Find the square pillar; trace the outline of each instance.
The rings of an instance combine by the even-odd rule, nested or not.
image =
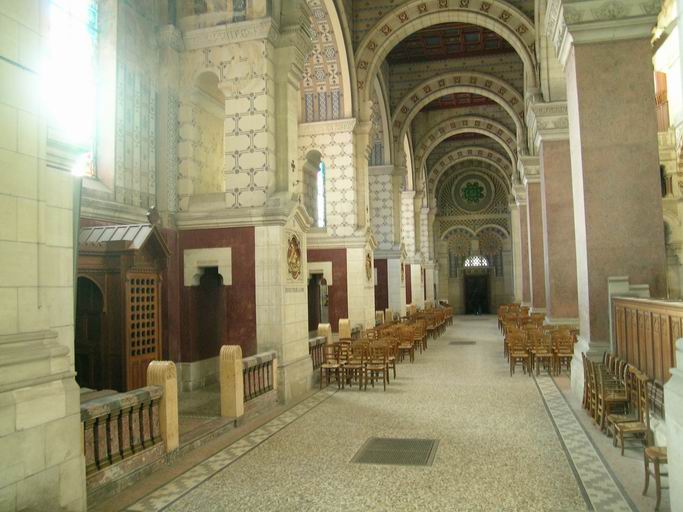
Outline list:
[[[543,231],[540,180],[538,174],[528,173],[524,179],[526,189],[527,203],[528,246],[530,291],[531,304],[533,312],[545,312],[545,270],[543,248]],[[537,173],[538,167],[533,170]]]
[[[513,188],[519,216],[520,263],[521,287],[521,303],[526,306],[531,306],[530,268],[529,263],[529,244],[527,214],[527,200],[525,187],[521,185],[515,185]]]
[[[576,246],[578,307],[583,348],[597,343],[598,353],[608,346],[609,324],[608,277],[613,276],[629,276],[631,282],[650,286],[651,296],[663,296],[666,292],[666,267],[652,60],[651,31],[655,23],[658,9],[646,10],[631,2],[607,21],[593,1],[551,0],[548,5],[549,23],[546,28],[553,39],[566,75]]]

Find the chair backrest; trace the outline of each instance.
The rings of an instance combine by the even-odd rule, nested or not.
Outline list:
[[[324,361],[327,363],[339,363],[339,343],[328,345],[324,345],[323,348]]]
[[[339,339],[351,339],[352,335],[351,334],[351,329],[349,319],[339,319],[339,325],[338,329],[339,335]]]

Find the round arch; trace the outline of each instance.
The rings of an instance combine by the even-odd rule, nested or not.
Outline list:
[[[504,179],[505,186],[509,189],[509,180],[512,170],[511,166],[502,155],[487,148],[476,146],[470,146],[456,149],[442,157],[431,170],[427,182],[427,190],[429,198],[433,198],[436,191],[436,187],[444,173],[459,163],[466,160],[476,160],[484,162],[490,165],[496,169]]]
[[[448,137],[462,133],[478,133],[491,138],[500,144],[508,156],[511,164],[516,161],[515,156],[517,148],[514,135],[507,127],[494,120],[479,116],[454,116],[443,121],[430,130],[421,140],[415,151],[415,168],[418,175],[422,172],[428,156],[438,144]]]
[[[449,94],[462,92],[478,94],[494,101],[503,108],[515,124],[517,131],[516,138],[518,146],[525,140],[524,115],[524,103],[523,98],[510,84],[489,74],[472,72],[449,72],[426,80],[419,84],[405,95],[397,106],[392,119],[395,141],[400,139],[402,135],[409,127],[413,119],[422,109],[426,105],[432,101]]]
[[[431,205],[436,205],[438,193],[441,189],[455,173],[461,172],[473,171],[487,175],[487,178],[496,182],[501,186],[509,193],[510,189],[510,182],[499,174],[499,169],[494,165],[489,162],[484,163],[491,167],[483,167],[474,169],[470,166],[457,167],[462,161],[447,166],[442,172],[438,173],[432,187],[428,189],[428,198]],[[470,161],[475,159],[463,159],[463,161]],[[448,172],[452,170],[452,174]]]
[[[502,235],[503,239],[509,239],[510,235],[508,231],[501,226],[494,224],[486,224],[478,228],[476,232],[477,237],[483,230],[490,229],[495,231]]]
[[[356,53],[356,76],[360,107],[364,108],[369,96],[369,88],[376,73],[389,52],[403,39],[423,28],[438,24],[453,22],[474,24],[492,30],[502,37],[514,48],[524,64],[525,74],[525,82],[532,87],[536,86],[534,49],[536,32],[532,21],[518,9],[503,0],[409,0],[387,13],[366,33]],[[369,112],[361,112],[361,118],[365,119]]]
[[[472,237],[477,237],[474,231],[468,227],[463,225],[455,225],[448,228],[442,233],[440,235],[440,240],[443,241],[447,240],[447,239],[452,232],[460,230],[464,231]]]

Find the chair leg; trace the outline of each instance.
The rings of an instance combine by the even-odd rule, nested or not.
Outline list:
[[[620,431],[620,435],[621,451],[621,456],[625,455],[624,454],[624,440],[623,431]]]
[[[661,497],[660,474],[659,462],[655,460],[653,464],[654,464],[654,473],[656,489],[656,501],[655,510],[658,510],[660,505]]]
[[[644,452],[644,461],[645,479],[645,483],[644,488],[642,494],[646,495],[649,485],[649,462],[646,454]]]

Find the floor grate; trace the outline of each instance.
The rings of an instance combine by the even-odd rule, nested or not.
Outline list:
[[[434,439],[411,439],[389,438],[377,438],[373,437],[368,439],[356,454],[350,462],[354,463],[377,464],[383,464],[409,466],[431,466],[433,462],[439,441]]]
[[[477,343],[474,341],[453,341],[448,344],[450,345],[474,345]]]

